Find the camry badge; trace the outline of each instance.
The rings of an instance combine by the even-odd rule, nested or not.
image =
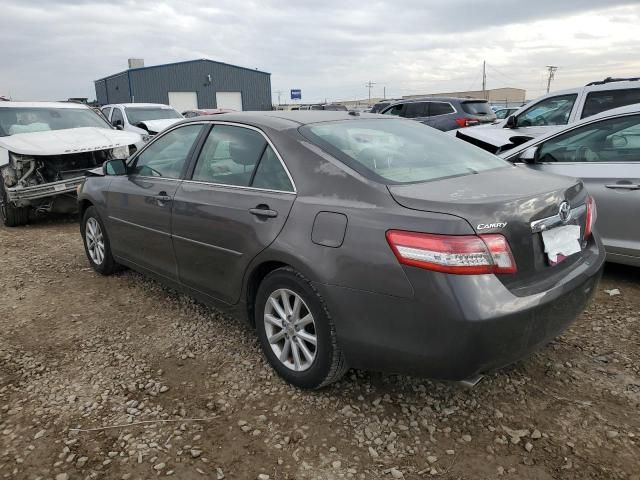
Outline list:
[[[571,208],[570,204],[566,201],[564,201],[560,204],[559,208],[558,215],[561,221],[566,224],[570,219],[571,217]]]
[[[507,222],[497,222],[495,223],[486,223],[488,224],[482,223],[477,225],[477,230],[481,230],[497,228],[505,228],[507,224]]]

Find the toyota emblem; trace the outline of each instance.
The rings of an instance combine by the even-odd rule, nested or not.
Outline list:
[[[559,208],[558,215],[562,223],[567,223],[571,217],[571,208],[570,204],[566,201],[564,201],[560,204]]]

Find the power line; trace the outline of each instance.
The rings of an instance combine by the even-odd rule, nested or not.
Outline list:
[[[371,97],[371,88],[377,84],[370,81],[368,81],[368,83],[364,85],[367,87],[368,87],[368,97],[370,103]]]

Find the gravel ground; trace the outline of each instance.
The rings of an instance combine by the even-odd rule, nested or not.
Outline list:
[[[534,356],[488,377],[473,389],[424,379],[350,371],[341,382],[318,392],[299,391],[280,380],[264,362],[252,329],[129,271],[104,279],[88,268],[75,220],[59,218],[16,229],[0,228],[0,479],[147,479],[166,475],[181,479],[417,479],[424,478],[471,479],[497,478],[640,479],[640,277],[637,269],[609,266],[594,302],[569,331]],[[617,288],[618,296],[605,292]]]

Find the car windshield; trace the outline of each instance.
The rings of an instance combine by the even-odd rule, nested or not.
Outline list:
[[[466,113],[474,115],[491,115],[494,113],[491,108],[488,102],[484,101],[467,101],[461,103],[463,109]]]
[[[147,107],[125,107],[125,111],[130,124],[134,125],[138,123],[151,120],[166,119],[173,119],[182,118],[180,114],[175,110],[171,108]]]
[[[310,125],[300,128],[301,133],[310,140],[361,174],[387,184],[400,184],[421,182],[477,173],[493,169],[510,167],[507,162],[472,145],[458,140],[418,122],[392,119],[364,119],[358,120],[331,122]]]
[[[8,136],[23,133],[30,133],[42,131],[59,130],[84,127],[93,127],[111,129],[110,125],[91,109],[83,108],[7,107],[0,107],[0,136]]]

